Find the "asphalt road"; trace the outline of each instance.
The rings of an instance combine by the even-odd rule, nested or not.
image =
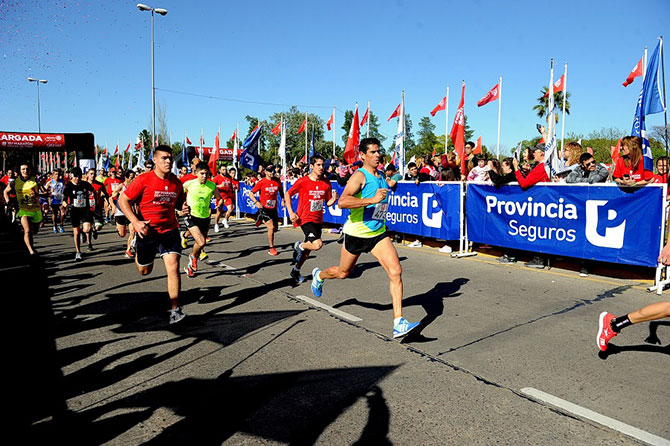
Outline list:
[[[454,259],[431,248],[413,249],[398,245],[405,287],[404,316],[422,325],[402,342],[391,339],[392,317],[387,276],[371,255],[363,255],[349,279],[326,281],[320,309],[300,297],[312,298],[309,281],[294,288],[289,278],[292,245],[303,233],[288,227],[276,235],[280,256],[268,256],[265,231],[245,221],[234,221],[230,229],[212,235],[208,264],[202,263],[195,279],[182,275],[182,298],[187,319],[173,327],[167,324],[166,278],[160,260],[151,276],[139,277],[132,261],[123,257],[124,243],[106,226],[92,253],[84,251],[84,262],[75,263],[71,235],[45,233],[36,237],[49,277],[52,323],[45,325],[56,341],[55,364],[43,364],[58,371],[53,398],[68,408],[63,414],[35,419],[29,434],[45,439],[64,434],[71,443],[128,445],[151,444],[439,444],[662,444],[670,438],[670,321],[631,326],[612,342],[608,354],[599,356],[595,342],[599,312],[606,310],[619,315],[668,297],[645,293],[647,283],[596,276],[581,279],[576,272],[563,270],[537,271],[514,265],[501,265],[488,256]],[[340,258],[336,235],[325,233],[323,249],[302,268],[307,276],[314,266],[329,267]],[[645,342],[653,334],[661,344]]]

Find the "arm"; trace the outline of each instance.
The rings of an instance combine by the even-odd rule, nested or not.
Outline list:
[[[338,198],[338,195],[336,190],[331,189],[330,195],[330,199],[327,201],[326,205],[329,207],[334,205]]]
[[[112,199],[118,198],[121,193],[123,185],[123,183],[119,183],[114,189],[111,196]],[[105,190],[105,195],[107,195],[106,191]],[[104,189],[105,188],[101,189],[104,190]]]
[[[578,183],[582,182],[581,179],[580,173],[581,167],[577,167],[568,174],[565,181],[570,184],[574,183]],[[597,182],[591,180],[591,175],[589,175],[589,179],[588,182],[590,183]]]
[[[221,195],[218,189],[216,187],[214,190],[214,195],[216,199],[216,206],[218,207],[222,204],[223,200]]]
[[[353,196],[361,191],[365,183],[365,177],[363,173],[357,171],[352,176],[346,186],[339,200],[339,207],[342,209],[346,209],[359,208],[378,203],[382,201],[386,196],[388,192],[388,189],[378,189],[374,197],[362,199]]]
[[[522,188],[525,189],[529,188],[537,183],[542,179],[544,171],[544,166],[540,164],[534,168],[524,178],[520,171],[516,171],[515,174],[517,181]]]
[[[294,222],[298,220],[298,216],[295,213],[292,207],[292,202],[291,197],[297,193],[298,193],[298,189],[300,185],[296,182],[288,191],[287,193],[289,197],[287,198],[289,199],[285,201],[285,206],[288,212],[290,221]],[[296,185],[298,185],[298,188],[296,188]]]
[[[609,175],[608,169],[602,166],[598,165],[596,167],[596,171],[589,175],[588,181],[590,185],[591,184],[605,182]]]
[[[4,188],[3,192],[4,200],[5,198],[5,203],[9,203],[10,201],[9,193],[10,191],[14,191],[14,184],[10,183],[10,185]]]

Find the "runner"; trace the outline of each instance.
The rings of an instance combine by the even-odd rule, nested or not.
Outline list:
[[[95,168],[89,168],[86,173],[84,180],[92,186],[95,192],[89,198],[92,203],[90,210],[93,214],[95,222],[91,232],[92,232],[93,238],[97,240],[98,236],[98,232],[104,225],[104,218],[103,214],[104,210],[104,205],[109,199],[106,189],[103,184],[96,179],[95,174]]]
[[[80,245],[81,241],[80,236],[83,230],[84,237],[89,241],[89,248],[91,248],[91,239],[89,235],[93,221],[93,212],[91,212],[91,201],[90,197],[95,195],[95,191],[90,184],[82,180],[82,170],[78,167],[74,167],[71,171],[71,181],[64,187],[64,199],[61,206],[64,212],[69,204],[71,205],[70,214],[73,230],[73,234],[75,249],[75,261],[82,261]]]
[[[289,197],[286,201],[286,207],[291,221],[295,227],[299,225],[305,236],[304,242],[295,242],[294,247],[293,260],[295,264],[290,274],[297,285],[301,283],[306,279],[300,274],[300,270],[312,251],[321,250],[322,244],[321,236],[322,232],[324,201],[327,206],[332,206],[337,201],[337,193],[331,189],[330,182],[324,179],[324,159],[319,155],[315,155],[310,159],[311,173],[297,180],[287,192]],[[297,215],[293,210],[290,197],[298,194],[298,210]]]
[[[7,180],[8,185],[3,191],[5,202],[10,204],[12,195],[14,196],[18,205],[18,211],[15,218],[19,218],[24,231],[24,241],[31,256],[35,254],[33,235],[38,233],[43,217],[40,207],[39,198],[40,190],[33,173],[32,165],[23,162],[19,167],[19,174],[14,181]]]
[[[181,211],[188,214],[190,211],[184,199],[183,186],[177,177],[171,173],[173,158],[172,149],[164,144],[155,147],[153,159],[156,168],[137,177],[128,188],[119,196],[119,206],[132,225],[136,233],[139,237],[136,242],[136,264],[140,275],[144,276],[152,273],[156,252],[161,254],[167,273],[167,287],[171,305],[168,323],[173,324],[182,320],[185,316],[179,304],[181,281],[179,270],[179,264],[181,249],[179,238],[179,224],[175,215],[176,208],[181,207]],[[132,210],[132,202],[138,202],[138,215]]]
[[[209,179],[211,173],[207,163],[201,162],[195,167],[196,179],[188,181],[183,186],[186,193],[186,200],[191,213],[185,217],[184,221],[195,241],[192,252],[189,256],[189,260],[188,264],[184,269],[188,277],[193,277],[198,268],[197,262],[200,252],[207,243],[207,234],[209,229],[211,212],[210,203],[213,195],[216,199],[217,209],[223,200],[214,182]]]
[[[114,168],[110,168],[109,171],[108,176],[103,183],[106,189],[107,194],[108,198],[105,203],[105,213],[104,211],[105,218],[105,222],[108,223],[111,219],[111,215],[113,214],[115,207],[110,198],[115,184],[118,184],[122,182],[121,180],[117,178],[117,170]]]
[[[214,230],[217,234],[220,230],[219,223],[224,205],[226,208],[226,212],[222,221],[224,228],[228,229],[229,225],[228,221],[235,207],[233,200],[235,186],[233,180],[225,166],[221,166],[219,170],[219,175],[215,176],[212,180],[215,184],[222,198],[222,204],[216,207],[216,210]]]
[[[279,223],[279,219],[277,211],[277,194],[278,192],[282,200],[282,205],[284,205],[284,193],[279,181],[274,175],[274,165],[268,165],[265,169],[265,173],[266,177],[257,182],[252,189],[249,197],[259,209],[256,220],[256,226],[260,226],[261,222],[265,223],[268,229],[268,235],[269,247],[268,254],[272,256],[277,256],[278,252],[274,247],[274,235],[278,228]],[[260,192],[260,199],[256,200],[255,193]]]
[[[52,211],[53,227],[53,233],[64,233],[64,226],[65,213],[60,211],[63,198],[64,187],[64,183],[62,179],[62,174],[60,170],[54,170],[50,180],[47,184],[47,189],[49,193],[50,205]]]
[[[134,171],[130,170],[126,170],[123,175],[124,179],[124,182],[117,185],[114,189],[111,197],[115,207],[114,218],[118,235],[122,238],[126,237],[128,234],[126,250],[124,254],[126,258],[133,258],[134,256],[132,250],[134,242],[134,230],[127,217],[123,213],[118,204],[119,197],[130,185],[135,178],[136,175]]]
[[[394,320],[393,337],[397,338],[406,335],[420,323],[411,323],[402,317],[402,303],[403,293],[402,270],[397,253],[386,231],[385,221],[388,205],[386,180],[377,170],[381,157],[379,153],[379,140],[375,138],[364,138],[360,143],[360,154],[364,164],[350,178],[339,200],[338,207],[351,210],[343,229],[344,239],[339,264],[322,271],[318,267],[313,269],[312,292],[317,297],[321,297],[325,279],[345,279],[353,269],[361,253],[369,252],[375,257],[387,273],[389,278]]]
[[[1,178],[0,177],[0,181],[4,186],[4,190],[8,190],[9,198],[5,197],[6,214],[9,218],[11,215],[11,222],[14,223],[19,206],[18,207],[17,196],[14,187],[15,182],[16,178],[13,169],[8,169],[6,174]]]

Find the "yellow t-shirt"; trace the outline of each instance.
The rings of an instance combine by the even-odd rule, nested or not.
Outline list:
[[[19,176],[15,181],[15,189],[20,210],[32,212],[39,211],[41,210],[38,194],[33,195],[31,190],[38,187],[35,178],[32,177],[25,181]]]

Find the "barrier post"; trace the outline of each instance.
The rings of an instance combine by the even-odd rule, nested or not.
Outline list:
[[[466,188],[466,184],[463,180],[460,184],[460,202],[459,204],[460,208],[459,231],[460,229],[459,247],[459,251],[451,254],[451,258],[456,258],[472,256],[478,255],[476,251],[468,252],[468,247],[467,226],[465,216],[465,204]]]
[[[647,289],[648,292],[656,291],[656,295],[661,295],[666,285],[670,284],[670,276],[669,278],[670,267],[664,267],[662,263],[658,263],[656,270],[655,279],[655,284]],[[665,234],[667,233],[668,217],[667,184],[663,184],[663,208],[664,210],[663,215],[662,232],[660,240],[660,245],[659,254],[662,250],[665,242]],[[665,278],[662,280],[662,273],[665,268]]]

